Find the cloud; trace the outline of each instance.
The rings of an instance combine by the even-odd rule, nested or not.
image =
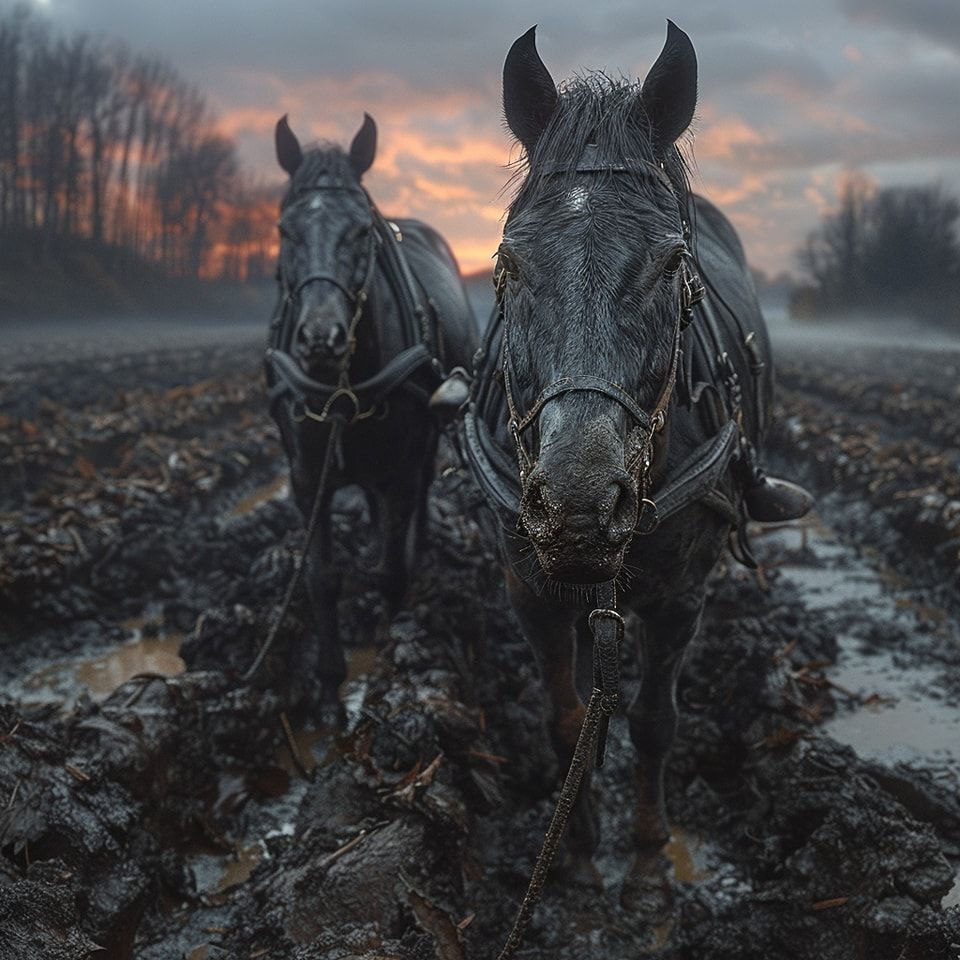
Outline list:
[[[960,5],[954,0],[911,0],[910,4],[899,0],[841,0],[841,6],[850,17],[865,23],[883,23],[896,30],[913,33],[960,51]]]
[[[719,38],[700,54],[701,82],[704,88],[712,92],[725,87],[747,86],[789,99],[796,100],[806,97],[825,97],[834,86],[834,81],[825,65],[811,52],[781,37],[776,43],[741,35],[732,37]]]
[[[673,0],[597,0],[588,6],[580,0],[489,0],[481,6],[444,0],[274,0],[269,5],[259,0],[45,0],[43,10],[60,28],[121,37],[135,49],[160,53],[209,95],[223,130],[236,139],[244,162],[279,192],[283,179],[273,155],[273,124],[285,112],[304,143],[319,137],[347,145],[368,110],[380,127],[379,156],[368,177],[369,188],[387,213],[425,218],[448,237],[467,269],[485,268],[499,236],[512,143],[502,128],[499,85],[502,62],[511,41],[535,22],[543,58],[557,80],[591,67],[642,78],[661,48],[668,15],[689,33],[698,51],[701,93],[694,149],[703,188],[728,211],[743,234],[749,256],[768,270],[791,265],[792,251],[835,195],[835,179],[850,167],[863,167],[883,183],[937,179],[960,191],[960,131],[956,122],[956,92],[960,87],[960,2],[956,0],[779,0],[745,0],[721,6],[710,0],[687,0],[680,10]]]

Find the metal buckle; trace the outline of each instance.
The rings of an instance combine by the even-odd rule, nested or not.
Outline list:
[[[660,522],[660,518],[656,502],[650,498],[644,497],[641,501],[635,531],[638,535],[645,536],[651,534],[656,530]]]

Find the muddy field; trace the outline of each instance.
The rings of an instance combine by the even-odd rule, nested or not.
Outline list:
[[[473,517],[480,497],[447,449],[433,490],[429,544],[403,612],[388,624],[371,569],[378,549],[359,498],[347,491],[337,500],[336,535],[345,582],[341,619],[351,650],[344,731],[313,729],[305,683],[286,669],[285,650],[303,612],[296,607],[255,688],[240,686],[293,568],[302,530],[284,482],[284,462],[264,408],[257,334],[225,335],[92,352],[64,347],[43,358],[25,342],[0,367],[0,958],[250,960],[493,960],[506,934],[550,815],[556,765],[546,747],[542,693],[530,654],[505,608],[497,564]],[[607,764],[591,785],[600,814],[602,894],[552,878],[521,955],[525,958],[711,960],[947,960],[960,954],[960,355],[897,350],[832,350],[795,346],[782,357],[772,466],[816,490],[818,513],[802,524],[754,531],[758,572],[725,563],[715,574],[706,622],[684,669],[680,733],[668,774],[670,908],[643,917],[620,908],[632,791],[632,751],[623,719],[613,720]],[[626,693],[636,687],[635,652],[623,650]]]

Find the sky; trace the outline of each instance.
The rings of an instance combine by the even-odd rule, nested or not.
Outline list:
[[[690,35],[699,59],[699,104],[693,128],[694,187],[724,209],[740,231],[751,263],[767,271],[796,270],[795,250],[835,201],[839,185],[855,169],[881,185],[938,182],[960,194],[960,0],[749,0],[664,2],[485,0],[481,3],[437,0],[33,0],[34,5],[62,29],[122,38],[138,51],[160,53],[207,94],[222,129],[236,139],[244,165],[280,189],[285,177],[273,158],[273,125],[284,112],[303,142],[325,137],[347,146],[367,110],[379,124],[379,154],[365,181],[381,209],[389,215],[421,217],[448,237],[465,272],[488,268],[502,229],[510,162],[518,153],[502,123],[499,74],[511,41],[536,22],[539,51],[556,81],[590,68],[641,78],[660,52],[668,16]]]

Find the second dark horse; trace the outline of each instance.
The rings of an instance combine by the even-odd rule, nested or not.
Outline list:
[[[336,613],[342,575],[332,560],[330,502],[335,489],[355,483],[366,495],[372,519],[382,532],[382,557],[377,571],[390,613],[395,612],[406,590],[410,561],[425,527],[427,490],[432,474],[439,431],[427,403],[447,371],[468,365],[476,346],[476,327],[454,256],[441,236],[425,224],[412,220],[385,220],[360,181],[375,159],[376,127],[368,115],[347,152],[330,144],[304,152],[284,117],[276,124],[276,158],[290,177],[278,224],[281,238],[278,269],[279,303],[271,328],[267,364],[272,416],[277,421],[289,462],[291,487],[298,506],[307,521],[317,507],[317,526],[307,548],[305,574],[313,629],[303,638],[293,664],[319,719],[326,722],[340,715],[338,688],[347,673]],[[343,425],[341,437],[331,450],[330,475],[320,502],[314,504],[333,422],[338,417]]]

